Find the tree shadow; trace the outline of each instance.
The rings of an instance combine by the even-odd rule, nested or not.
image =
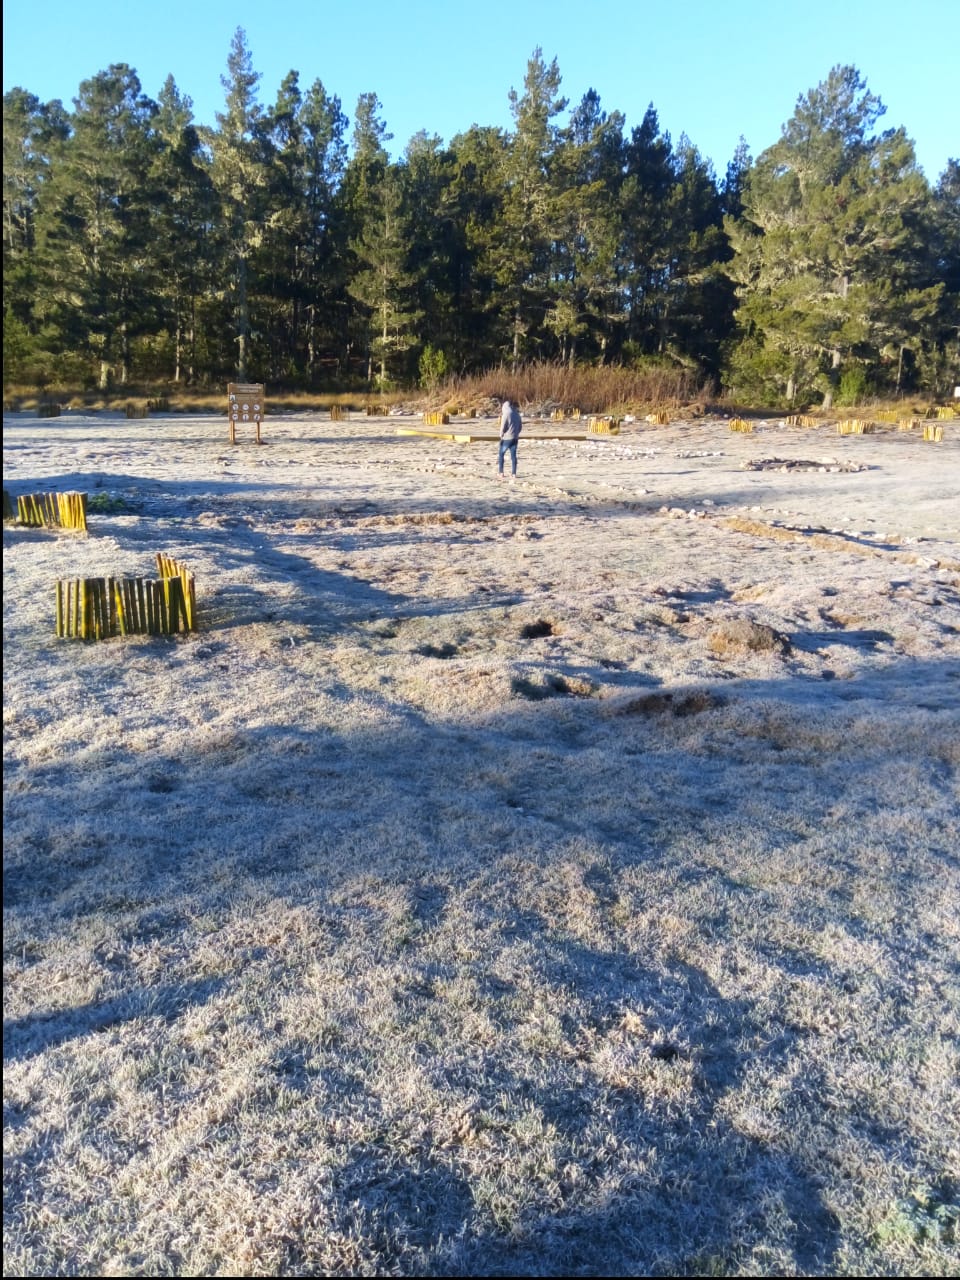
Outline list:
[[[585,847],[583,882],[608,912],[616,906],[623,876],[639,865],[669,866],[678,833],[703,835],[704,860],[680,874],[678,893],[713,880],[758,898],[710,863],[711,790],[734,811],[743,786],[772,796],[766,823],[782,824],[784,841],[807,801],[783,786],[799,766],[754,741],[738,756],[718,741],[694,761],[658,715],[611,721],[586,699],[516,700],[482,725],[439,721],[397,703],[388,724],[348,732],[296,724],[238,724],[213,742],[197,733],[178,750],[141,757],[120,743],[96,759],[76,757],[10,773],[5,848],[4,907],[21,932],[76,933],[84,921],[113,915],[127,931],[177,932],[188,911],[222,914],[263,893],[299,909],[345,913],[337,893],[355,881],[384,881],[400,891],[422,937],[429,938],[446,922],[466,876],[482,877],[499,856],[526,859],[532,874],[568,861]],[[596,1195],[571,1195],[558,1209],[527,1208],[509,1228],[492,1223],[464,1167],[440,1144],[404,1156],[373,1143],[339,1167],[325,1212],[337,1229],[365,1233],[373,1257],[421,1274],[672,1274],[743,1269],[752,1260],[739,1252],[744,1225],[762,1237],[766,1216],[778,1218],[797,1273],[829,1275],[840,1259],[841,1231],[814,1165],[735,1128],[723,1104],[748,1081],[750,1035],[765,1032],[764,1061],[782,1069],[803,1033],[747,995],[726,997],[702,967],[665,953],[653,981],[644,956],[612,936],[606,947],[575,940],[521,899],[514,902],[488,898],[484,910],[504,917],[502,936],[535,954],[552,991],[576,996],[600,1031],[628,1009],[642,1009],[649,1039],[639,1048],[668,1073],[674,1065],[693,1065],[694,1097],[685,1115],[659,1111],[634,1089],[603,1086],[566,1057],[541,1081],[491,1059],[454,1063],[458,1088],[494,1105],[497,1097],[526,1098],[556,1130],[561,1156],[575,1164],[598,1114],[621,1149],[670,1149],[672,1166],[696,1171],[686,1183],[660,1177],[657,1164],[604,1191],[599,1168],[586,1171]],[[4,1025],[4,1059],[18,1063],[110,1026],[149,1014],[171,1020],[216,995],[223,980],[196,980],[177,987],[163,981],[69,1010],[33,1013]],[[703,716],[722,718],[739,703],[782,704],[828,716],[844,706],[840,691],[817,680],[724,681],[722,699],[704,702]],[[922,690],[943,688],[956,663],[900,659],[878,679],[857,686],[889,719],[909,710]],[[331,1108],[347,1100],[357,1080],[328,1064],[321,1083],[308,1059],[315,1046],[289,1047],[272,1065],[279,1080]],[[493,973],[488,950],[464,965],[496,1017],[515,1018],[516,984]],[[778,947],[775,923],[765,960],[783,972],[821,978],[821,960]],[[561,806],[541,795],[536,782],[548,766],[571,780]],[[622,795],[621,808],[598,821],[590,806],[601,785]],[[824,807],[848,785],[823,763]],[[900,899],[895,869],[876,868],[876,884]],[[842,907],[825,901],[821,919],[855,929]],[[955,777],[947,767],[925,785],[947,797]],[[123,848],[109,846],[103,833],[122,814]],[[790,1085],[784,1102],[807,1112],[815,1105]],[[72,814],[68,858],[57,830],[63,811]],[[944,723],[960,708],[960,683],[942,705]],[[637,798],[645,782],[669,797],[669,805]],[[311,1256],[294,1244],[290,1270],[309,1268]],[[437,956],[426,947],[418,963],[427,982]],[[455,840],[478,849],[468,870]],[[424,1069],[447,1069],[424,1047]],[[105,870],[120,867],[124,877],[118,891]],[[721,940],[726,922],[718,917],[709,926]],[[909,1134],[883,1136],[908,1147]],[[403,831],[402,857],[391,846]]]
[[[39,1013],[3,1021],[3,1048],[4,1062],[15,1062],[36,1056],[63,1044],[142,1017],[158,1017],[171,1022],[189,1008],[203,1005],[224,986],[221,979],[206,979],[175,986],[163,984],[135,989],[107,999],[48,1013]]]

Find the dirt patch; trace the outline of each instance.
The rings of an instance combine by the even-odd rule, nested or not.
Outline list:
[[[669,715],[681,718],[695,715],[724,705],[726,699],[708,690],[700,690],[683,694],[667,692],[657,692],[615,703],[611,709],[611,714],[618,715],[662,716]]]

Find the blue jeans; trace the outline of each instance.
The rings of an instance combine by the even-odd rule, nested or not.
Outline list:
[[[501,439],[499,447],[498,462],[498,472],[502,475],[504,471],[504,462],[506,454],[509,450],[511,461],[512,473],[515,477],[517,469],[517,439],[512,440]]]

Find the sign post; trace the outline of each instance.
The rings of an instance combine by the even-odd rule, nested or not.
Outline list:
[[[228,415],[230,431],[230,444],[236,444],[236,427],[238,422],[245,423],[251,422],[255,424],[257,445],[261,443],[260,425],[265,413],[264,384],[230,383],[228,387]]]

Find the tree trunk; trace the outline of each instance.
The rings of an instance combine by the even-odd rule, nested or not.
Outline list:
[[[841,354],[838,348],[834,348],[831,353],[831,360],[830,381],[823,400],[822,407],[825,411],[831,409],[833,405],[834,394],[838,380],[838,375],[841,359]]]
[[[786,396],[788,403],[792,405],[794,403],[796,392],[796,385],[794,376],[792,373],[788,378],[786,388]]]
[[[188,361],[186,373],[188,385],[192,385],[195,375],[196,347],[196,299],[192,296],[190,307],[190,321],[187,335]]]
[[[310,304],[307,311],[307,352],[306,371],[309,382],[312,387],[316,355],[315,342],[315,320],[316,310],[315,305]]]
[[[241,254],[238,262],[237,275],[237,319],[238,335],[237,378],[239,382],[247,382],[249,326],[249,310],[247,292],[247,266],[245,257]]]
[[[110,381],[110,364],[104,359],[100,359],[99,390],[105,391],[109,389]]]
[[[119,326],[121,355],[120,366],[120,384],[126,387],[129,377],[129,338],[128,329],[125,322]]]

